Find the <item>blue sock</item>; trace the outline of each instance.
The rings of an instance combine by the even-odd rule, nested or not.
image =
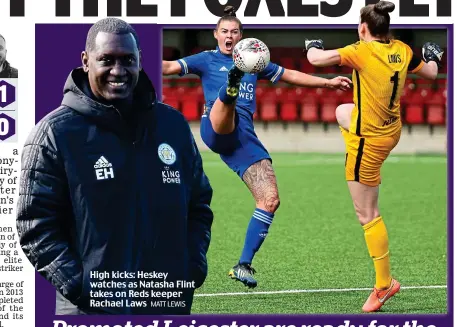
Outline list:
[[[244,263],[251,264],[255,254],[260,248],[262,244],[268,233],[268,230],[271,224],[274,217],[274,214],[265,211],[257,208],[256,209],[249,223],[246,235],[244,247],[240,259],[239,263]]]
[[[227,93],[228,82],[226,81],[219,91],[219,98],[221,101],[222,102],[226,104],[233,104],[236,100],[238,96],[238,92],[234,97],[228,94]]]

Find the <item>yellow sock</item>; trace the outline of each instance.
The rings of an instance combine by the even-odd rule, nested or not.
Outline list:
[[[388,236],[386,227],[381,216],[363,226],[365,232],[364,234],[369,253],[373,260],[376,274],[376,283],[375,287],[378,289],[385,289],[389,287],[391,282],[390,266],[390,262],[388,244]]]

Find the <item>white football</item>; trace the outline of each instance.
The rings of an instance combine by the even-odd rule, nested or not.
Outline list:
[[[258,39],[254,38],[247,38],[239,41],[234,48],[232,55],[234,63],[238,69],[246,73],[258,73],[262,71],[266,68],[270,61],[270,52],[268,48],[265,43]]]

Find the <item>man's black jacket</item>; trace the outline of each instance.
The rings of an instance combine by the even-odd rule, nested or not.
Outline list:
[[[18,69],[11,67],[11,66],[8,61],[5,61],[3,65],[4,65],[2,71],[0,71],[0,78],[18,78]]]
[[[70,74],[65,86],[62,105],[40,121],[29,136],[23,151],[17,226],[22,248],[32,264],[67,300],[88,312],[101,310],[110,314],[173,314],[188,313],[191,308],[161,307],[150,307],[150,300],[165,300],[161,298],[147,298],[147,308],[127,307],[124,299],[123,307],[90,309],[90,290],[95,290],[90,283],[99,280],[90,276],[90,272],[121,272],[136,273],[135,278],[113,279],[117,282],[126,282],[126,288],[105,289],[105,291],[126,291],[129,300],[145,300],[130,296],[129,290],[141,291],[150,287],[140,287],[139,283],[138,272],[157,272],[168,273],[167,281],[194,280],[197,288],[203,283],[207,273],[206,255],[209,245],[213,214],[210,208],[212,189],[202,167],[202,161],[189,127],[181,113],[157,100],[154,89],[145,73],[141,72],[135,94],[133,123],[127,123],[116,108],[96,102],[83,91],[88,87],[87,76],[80,68]],[[191,302],[193,290],[189,289],[182,296],[171,300]],[[121,300],[114,296],[108,300]]]

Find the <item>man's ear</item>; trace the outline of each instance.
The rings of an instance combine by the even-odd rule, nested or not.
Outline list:
[[[368,31],[368,26],[366,22],[360,24],[360,28],[359,33],[364,37],[365,37],[367,33],[369,30]]]
[[[86,72],[87,73],[89,69],[89,65],[88,60],[89,62],[88,53],[85,51],[84,50],[81,54],[82,65],[84,70],[84,72]]]

